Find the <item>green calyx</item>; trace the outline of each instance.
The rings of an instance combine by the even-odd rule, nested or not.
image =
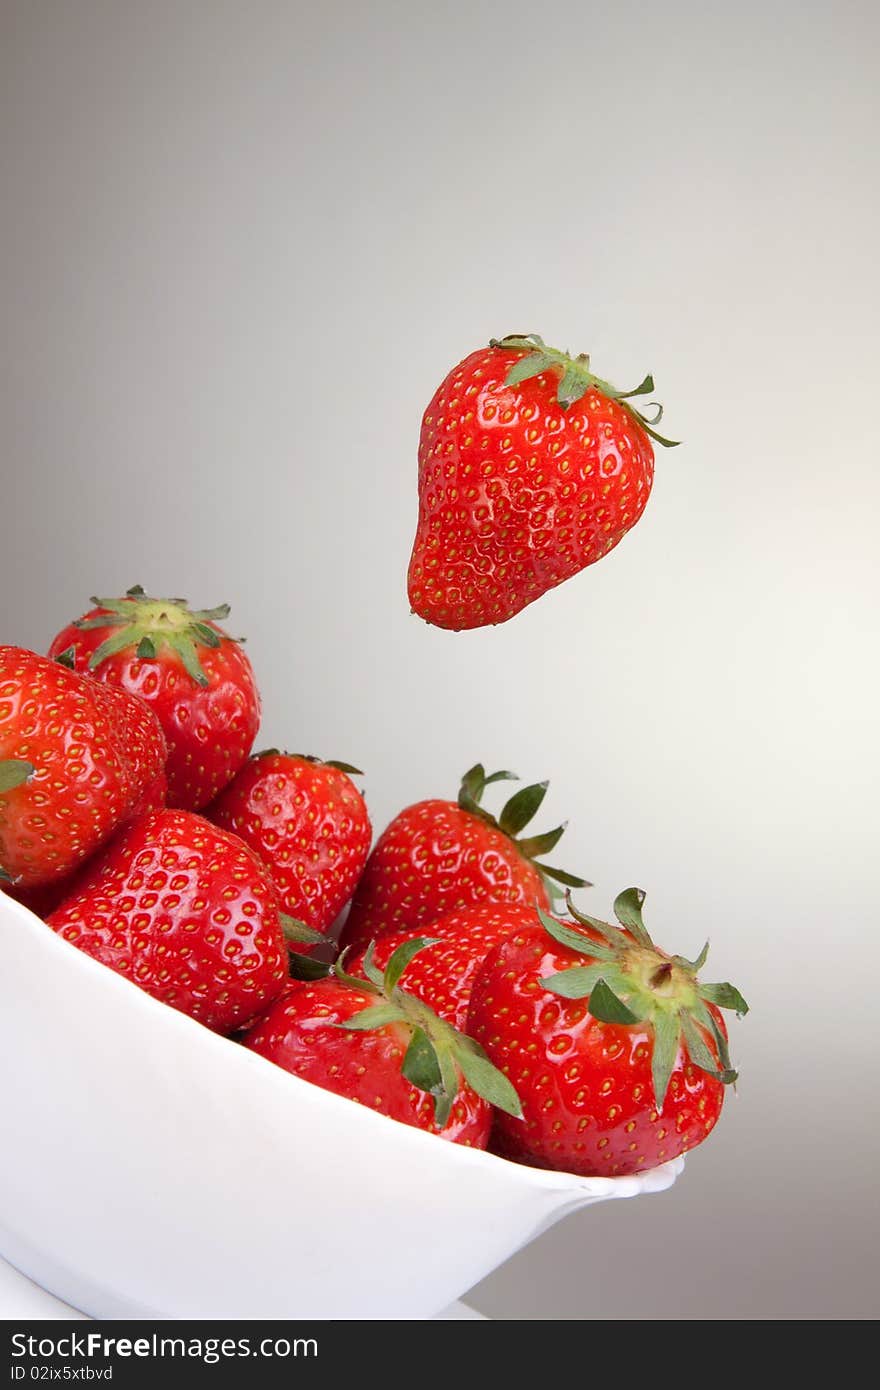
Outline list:
[[[638,386],[628,391],[621,391],[590,371],[590,357],[586,354],[572,355],[547,346],[538,334],[508,336],[490,341],[490,347],[508,350],[525,351],[529,354],[513,363],[505,379],[505,386],[512,387],[552,369],[559,372],[556,400],[562,409],[566,410],[592,388],[607,398],[620,404],[650,437],[664,447],[676,447],[680,441],[673,441],[660,435],[655,428],[662,418],[663,408],[658,402],[650,402],[649,408],[654,413],[649,417],[630,402],[634,399],[654,392],[654,379],[649,373]]]
[[[365,775],[362,770],[346,762],[338,760],[325,760],[309,754],[291,753],[285,750],[273,747],[264,749],[250,755],[253,760],[269,757],[285,756],[302,760],[314,765],[331,767],[350,776],[361,776]]]
[[[490,1104],[517,1118],[523,1117],[520,1101],[510,1081],[490,1061],[478,1043],[438,1017],[430,1007],[400,986],[400,980],[413,957],[421,950],[436,943],[437,938],[417,937],[403,944],[394,951],[382,972],[375,966],[372,942],[364,958],[365,980],[347,974],[343,964],[345,952],[332,968],[333,975],[342,983],[375,997],[376,1002],[338,1026],[349,1031],[366,1031],[399,1023],[409,1032],[409,1042],[401,1067],[402,1074],[415,1086],[433,1097],[435,1122],[440,1129],[448,1122],[462,1079],[480,1096]]]
[[[303,982],[309,982],[327,978],[332,972],[332,964],[326,961],[314,958],[294,949],[289,948],[289,973],[291,979]]]
[[[11,791],[25,784],[34,774],[35,770],[34,765],[25,760],[13,759],[11,760],[0,760],[0,794]],[[0,882],[12,883],[11,876],[0,864]]]
[[[283,934],[288,948],[289,968],[291,978],[302,980],[313,980],[322,978],[330,973],[330,965],[303,953],[300,948],[305,945],[325,944],[328,937],[309,927],[300,920],[281,912],[279,918]]]
[[[328,939],[319,932],[309,927],[301,921],[285,913],[279,913],[280,920],[283,934],[288,944],[293,947],[304,944],[319,944],[324,942]]]
[[[541,924],[556,941],[589,959],[589,964],[571,967],[543,979],[544,988],[566,999],[587,999],[591,1015],[602,1022],[625,1025],[647,1024],[653,1034],[652,1078],[656,1107],[661,1113],[680,1046],[683,1042],[692,1064],[725,1085],[735,1082],[737,1075],[731,1064],[727,1041],[709,1004],[734,1011],[740,1018],[748,1012],[748,1005],[738,990],[728,983],[702,984],[697,977],[708,955],[708,941],[696,960],[667,955],[655,947],[643,923],[642,910],[645,895],[640,889],[629,888],[615,899],[614,910],[619,926],[579,913],[567,895],[568,906],[575,923],[591,928],[601,938],[597,942],[573,925],[561,924],[538,908]]]
[[[35,769],[32,763],[24,760],[15,759],[0,761],[0,793],[12,790],[24,784],[34,775]]]
[[[230,611],[227,603],[208,610],[191,610],[184,599],[155,598],[146,594],[141,586],[133,586],[122,599],[93,598],[89,601],[95,607],[107,610],[105,614],[80,620],[73,625],[82,630],[113,628],[113,633],[92,653],[88,668],[93,671],[112,655],[133,648],[139,660],[156,660],[163,649],[175,651],[189,676],[201,687],[210,684],[199,659],[199,649],[217,649],[224,639],[211,624],[225,619]]]
[[[477,764],[464,774],[458,796],[459,807],[507,835],[522,856],[534,865],[542,877],[552,898],[562,895],[560,888],[580,888],[592,886],[588,881],[540,861],[540,857],[553,850],[567,828],[565,823],[548,832],[524,837],[520,835],[533,818],[542,804],[549,785],[546,781],[521,788],[507,801],[497,818],[481,805],[482,795],[486,788],[496,782],[518,780],[517,775],[508,771],[500,771],[487,775],[482,764]]]

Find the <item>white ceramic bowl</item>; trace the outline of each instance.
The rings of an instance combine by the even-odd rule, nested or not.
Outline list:
[[[634,1177],[587,1179],[525,1167],[443,1141],[314,1087],[166,1007],[61,939],[32,914],[0,892],[0,1096],[4,1133],[0,1154],[0,1254],[45,1288],[92,1316],[168,1318],[429,1318],[566,1213],[595,1202],[664,1190],[677,1178],[683,1159]]]

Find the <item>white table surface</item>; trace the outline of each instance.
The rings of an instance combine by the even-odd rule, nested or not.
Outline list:
[[[85,1320],[88,1316],[58,1299],[37,1285],[6,1262],[0,1259],[0,1320]],[[443,1320],[485,1320],[484,1316],[465,1303],[456,1302],[437,1316]]]

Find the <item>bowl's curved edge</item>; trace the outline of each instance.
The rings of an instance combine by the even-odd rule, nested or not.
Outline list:
[[[167,1316],[162,1311],[138,1305],[117,1297],[112,1290],[90,1283],[78,1273],[11,1231],[4,1225],[0,1225],[0,1258],[43,1290],[86,1317],[119,1320],[130,1319],[160,1321]]]
[[[385,1252],[387,1288],[364,1290],[345,1317],[429,1316],[463,1293],[554,1221],[583,1205],[665,1189],[678,1177],[682,1159],[628,1178],[588,1178],[524,1165],[443,1141],[305,1082],[167,1006],[66,942],[26,909],[0,893],[0,978],[9,980],[8,1006],[0,1014],[0,1081],[6,1102],[20,1106],[22,1140],[7,1147],[0,1163],[0,1248],[13,1265],[72,1305],[97,1316],[179,1317],[249,1315],[223,1305],[229,1291],[189,1248],[174,1274],[174,1297],[150,1265],[164,1226],[162,1211],[133,1213],[137,1230],[122,1235],[111,1223],[97,1233],[88,1224],[89,1210],[126,1211],[132,1184],[152,1152],[163,1172],[162,1203],[170,1210],[184,1211],[191,1238],[208,1229],[212,1209],[201,1191],[191,1200],[207,1155],[211,1155],[211,1191],[222,1200],[252,1163],[275,1183],[298,1171],[317,1187],[316,1198],[346,1190],[351,1152],[364,1170],[366,1190],[388,1213],[347,1209],[347,1219],[368,1239],[386,1243],[400,1184],[404,1225],[426,1210],[445,1213],[445,1230],[424,1288],[414,1289],[388,1262],[408,1256],[400,1233],[397,1254]],[[315,1212],[290,1229],[320,1265],[325,1286],[332,1289],[343,1246]],[[260,1238],[270,1260],[280,1258],[278,1230],[261,1211],[256,1226],[239,1201],[237,1235],[226,1243],[252,1261]],[[81,1119],[82,1092],[103,1126],[116,1173],[109,1192],[100,1186]],[[48,1094],[67,1121],[73,1169],[58,1176],[45,1143],[44,1098]],[[262,1315],[305,1316],[310,1290],[281,1294],[267,1282],[262,1295]],[[334,1316],[330,1297],[315,1297],[310,1316]],[[133,1118],[131,1088],[142,1083],[148,1104]],[[111,1036],[121,1056],[100,1056]],[[52,1177],[49,1195],[33,1171]],[[85,1189],[74,1187],[76,1170],[85,1181]]]
[[[117,991],[127,1002],[127,1008],[142,1010],[156,1028],[176,1030],[182,1041],[213,1051],[229,1065],[252,1067],[254,1085],[265,1079],[275,1085],[280,1078],[295,1091],[308,1092],[309,1100],[350,1116],[349,1123],[380,1127],[380,1133],[391,1123],[402,1142],[434,1146],[438,1137],[415,1127],[400,1125],[375,1112],[284,1071],[257,1054],[153,998],[129,980],[67,942],[27,908],[0,891],[0,919],[7,905],[42,938],[42,946],[64,960],[65,967],[107,990]],[[509,1175],[528,1175],[530,1185],[542,1186],[550,1193],[569,1190],[586,1201],[628,1197],[667,1189],[677,1179],[684,1165],[683,1156],[641,1173],[618,1177],[584,1176],[517,1163],[490,1152],[441,1141],[457,1163],[505,1169]]]

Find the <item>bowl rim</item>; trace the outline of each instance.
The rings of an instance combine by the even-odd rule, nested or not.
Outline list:
[[[139,1009],[151,1028],[176,1032],[184,1046],[197,1046],[215,1055],[218,1066],[236,1066],[250,1069],[252,1076],[262,1078],[258,1084],[276,1088],[279,1095],[300,1093],[312,1106],[323,1107],[341,1117],[345,1112],[352,1124],[380,1126],[376,1133],[391,1137],[390,1125],[397,1141],[437,1155],[435,1144],[444,1144],[444,1161],[469,1165],[488,1174],[502,1170],[511,1179],[527,1180],[531,1188],[542,1187],[548,1194],[565,1192],[605,1198],[663,1190],[673,1183],[684,1167],[685,1154],[637,1173],[618,1176],[586,1176],[514,1162],[491,1152],[445,1140],[416,1126],[407,1125],[298,1076],[152,996],[130,980],[70,943],[28,908],[0,890],[0,920],[7,910],[34,939],[36,947],[54,953],[60,966],[105,991],[115,991],[127,1009]]]

